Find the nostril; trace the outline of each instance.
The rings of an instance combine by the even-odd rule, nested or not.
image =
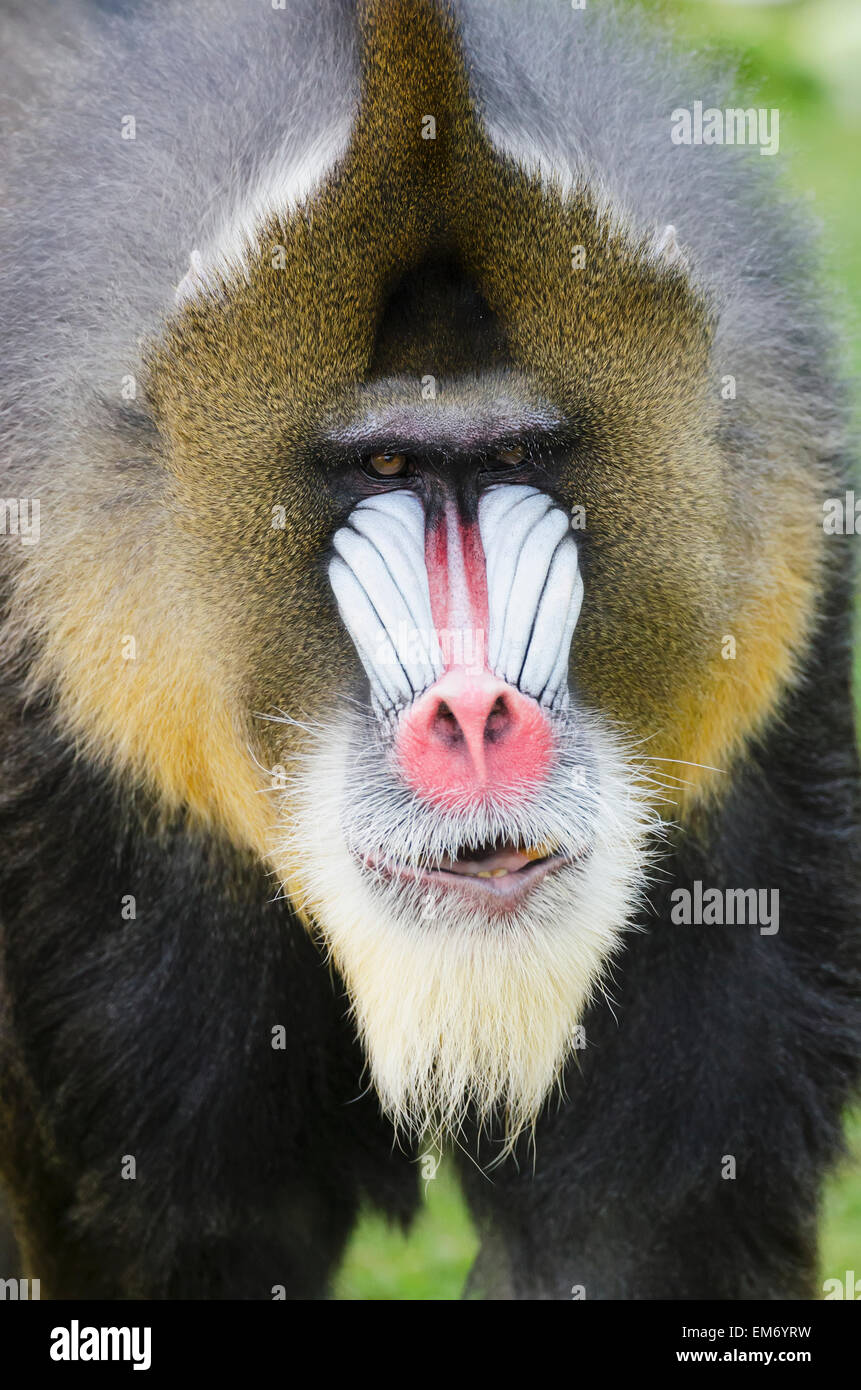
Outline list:
[[[481,798],[490,793],[503,799],[523,797],[546,778],[553,760],[553,729],[547,717],[535,700],[489,674],[452,669],[401,715],[397,739],[397,759],[408,783],[425,799],[441,806],[460,807],[466,798]]]
[[[467,741],[465,722],[474,727],[474,731],[485,743],[499,743],[512,729],[515,723],[506,697],[500,695],[482,720],[483,711],[475,711],[467,707],[458,712],[446,700],[440,700],[433,715],[431,728],[433,736],[440,742],[453,748]]]
[[[434,731],[443,742],[453,745],[464,742],[464,734],[457,717],[446,701],[441,700],[434,715]]]
[[[505,734],[512,722],[511,715],[506,700],[501,695],[495,702],[488,715],[484,729],[484,737],[486,741],[491,743],[499,741]]]

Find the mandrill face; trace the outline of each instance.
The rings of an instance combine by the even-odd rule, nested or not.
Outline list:
[[[317,142],[293,182],[278,175],[193,262],[142,366],[139,405],[90,433],[99,450],[86,515],[40,545],[28,563],[26,612],[38,614],[36,684],[53,691],[60,720],[92,755],[151,789],[167,817],[182,816],[264,864],[342,975],[380,1099],[397,1124],[457,1129],[470,1108],[515,1134],[532,1121],[561,1071],[590,993],[600,987],[637,905],[661,818],[689,823],[782,696],[811,622],[822,532],[805,524],[815,500],[791,420],[762,439],[748,417],[720,411],[722,373],[762,378],[763,418],[779,423],[787,413],[737,338],[728,364],[705,266],[688,266],[672,239],[643,231],[597,202],[585,178],[567,186],[490,136],[473,104],[455,21],[438,7],[406,5],[383,24],[368,4],[361,25],[361,87],[353,125]],[[427,111],[434,111],[435,138],[423,138]]]
[[[642,878],[649,815],[635,761],[626,756],[624,740],[577,691],[568,674],[572,642],[585,601],[581,548],[558,477],[565,427],[558,413],[516,372],[447,381],[437,400],[417,403],[415,382],[389,378],[383,390],[360,391],[359,414],[328,431],[326,443],[353,495],[332,538],[326,573],[358,676],[300,761],[285,796],[284,863],[297,871],[306,912],[317,924],[346,980],[379,1095],[397,1121],[457,1128],[469,1101],[482,1116],[501,1103],[512,1137],[535,1115],[567,1054],[584,1007],[627,921]]]

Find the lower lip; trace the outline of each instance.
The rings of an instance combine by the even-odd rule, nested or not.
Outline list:
[[[524,898],[545,878],[572,863],[569,859],[556,856],[547,858],[500,877],[486,878],[438,870],[416,870],[388,862],[380,863],[367,855],[361,862],[364,868],[392,881],[414,882],[426,885],[444,894],[457,895],[460,899],[492,907],[509,908]]]

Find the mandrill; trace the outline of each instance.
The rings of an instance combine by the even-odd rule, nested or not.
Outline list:
[[[483,1243],[468,1292],[512,1299],[798,1298],[816,1296],[816,1207],[858,1069],[858,768],[850,691],[851,539],[827,533],[822,510],[851,484],[844,405],[807,227],[756,144],[683,142],[680,108],[726,106],[728,92],[677,59],[631,10],[483,0],[287,0],[283,8],[237,0],[138,5],[132,13],[41,3],[4,9],[7,90],[3,278],[0,786],[0,1172],[23,1271],[57,1298],[324,1298],[363,1202],[406,1222],[416,1207],[420,1145],[451,1144]]]

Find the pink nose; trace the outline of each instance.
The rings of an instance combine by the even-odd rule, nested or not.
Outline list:
[[[551,725],[536,701],[487,672],[473,674],[461,669],[450,669],[401,717],[396,746],[399,763],[408,782],[422,798],[449,809],[493,796],[496,800],[517,799],[544,781],[552,761],[553,741]]]

